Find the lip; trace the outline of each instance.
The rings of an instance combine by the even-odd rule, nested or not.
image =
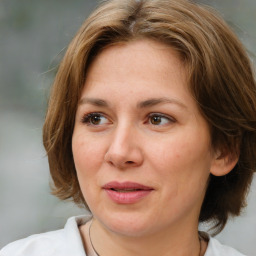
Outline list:
[[[149,195],[154,189],[151,187],[146,186],[138,183],[132,182],[121,182],[113,181],[104,185],[103,188],[110,199],[116,203],[121,204],[133,204],[141,200]]]

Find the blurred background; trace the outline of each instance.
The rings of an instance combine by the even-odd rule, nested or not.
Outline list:
[[[60,60],[63,55],[68,44],[84,20],[95,7],[99,1],[93,0],[0,0],[0,248],[10,242],[33,234],[62,228],[69,216],[83,214],[86,210],[77,208],[72,202],[61,202],[50,194],[49,184],[50,180],[47,160],[42,144],[42,128],[49,90]],[[210,5],[217,9],[225,19],[233,28],[251,54],[252,61],[255,61],[256,49],[256,0],[201,0],[200,2]],[[256,255],[256,184],[255,179],[248,199],[248,206],[241,217],[231,220],[218,238],[222,242],[234,247],[249,255]]]

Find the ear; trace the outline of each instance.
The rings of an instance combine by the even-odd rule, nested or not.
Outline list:
[[[217,152],[216,152],[211,166],[210,173],[215,176],[223,176],[229,173],[234,168],[237,163],[239,158],[239,154],[229,152],[224,154],[225,153],[220,153],[219,151]]]

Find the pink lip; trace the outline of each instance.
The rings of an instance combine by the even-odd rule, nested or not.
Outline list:
[[[105,184],[103,187],[109,197],[115,202],[119,204],[132,204],[137,202],[148,195],[153,191],[152,187],[145,186],[141,184],[132,182],[122,182],[122,183],[115,181]]]

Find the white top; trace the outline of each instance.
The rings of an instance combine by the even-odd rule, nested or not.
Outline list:
[[[0,252],[0,256],[72,256],[86,256],[83,245],[78,226],[87,222],[92,216],[79,216],[69,218],[64,228],[64,229],[49,232],[41,234],[33,235],[24,239],[19,240],[9,244],[3,248]],[[210,237],[208,245],[207,250],[204,256],[245,256],[234,249],[230,247],[221,244],[214,238]]]

